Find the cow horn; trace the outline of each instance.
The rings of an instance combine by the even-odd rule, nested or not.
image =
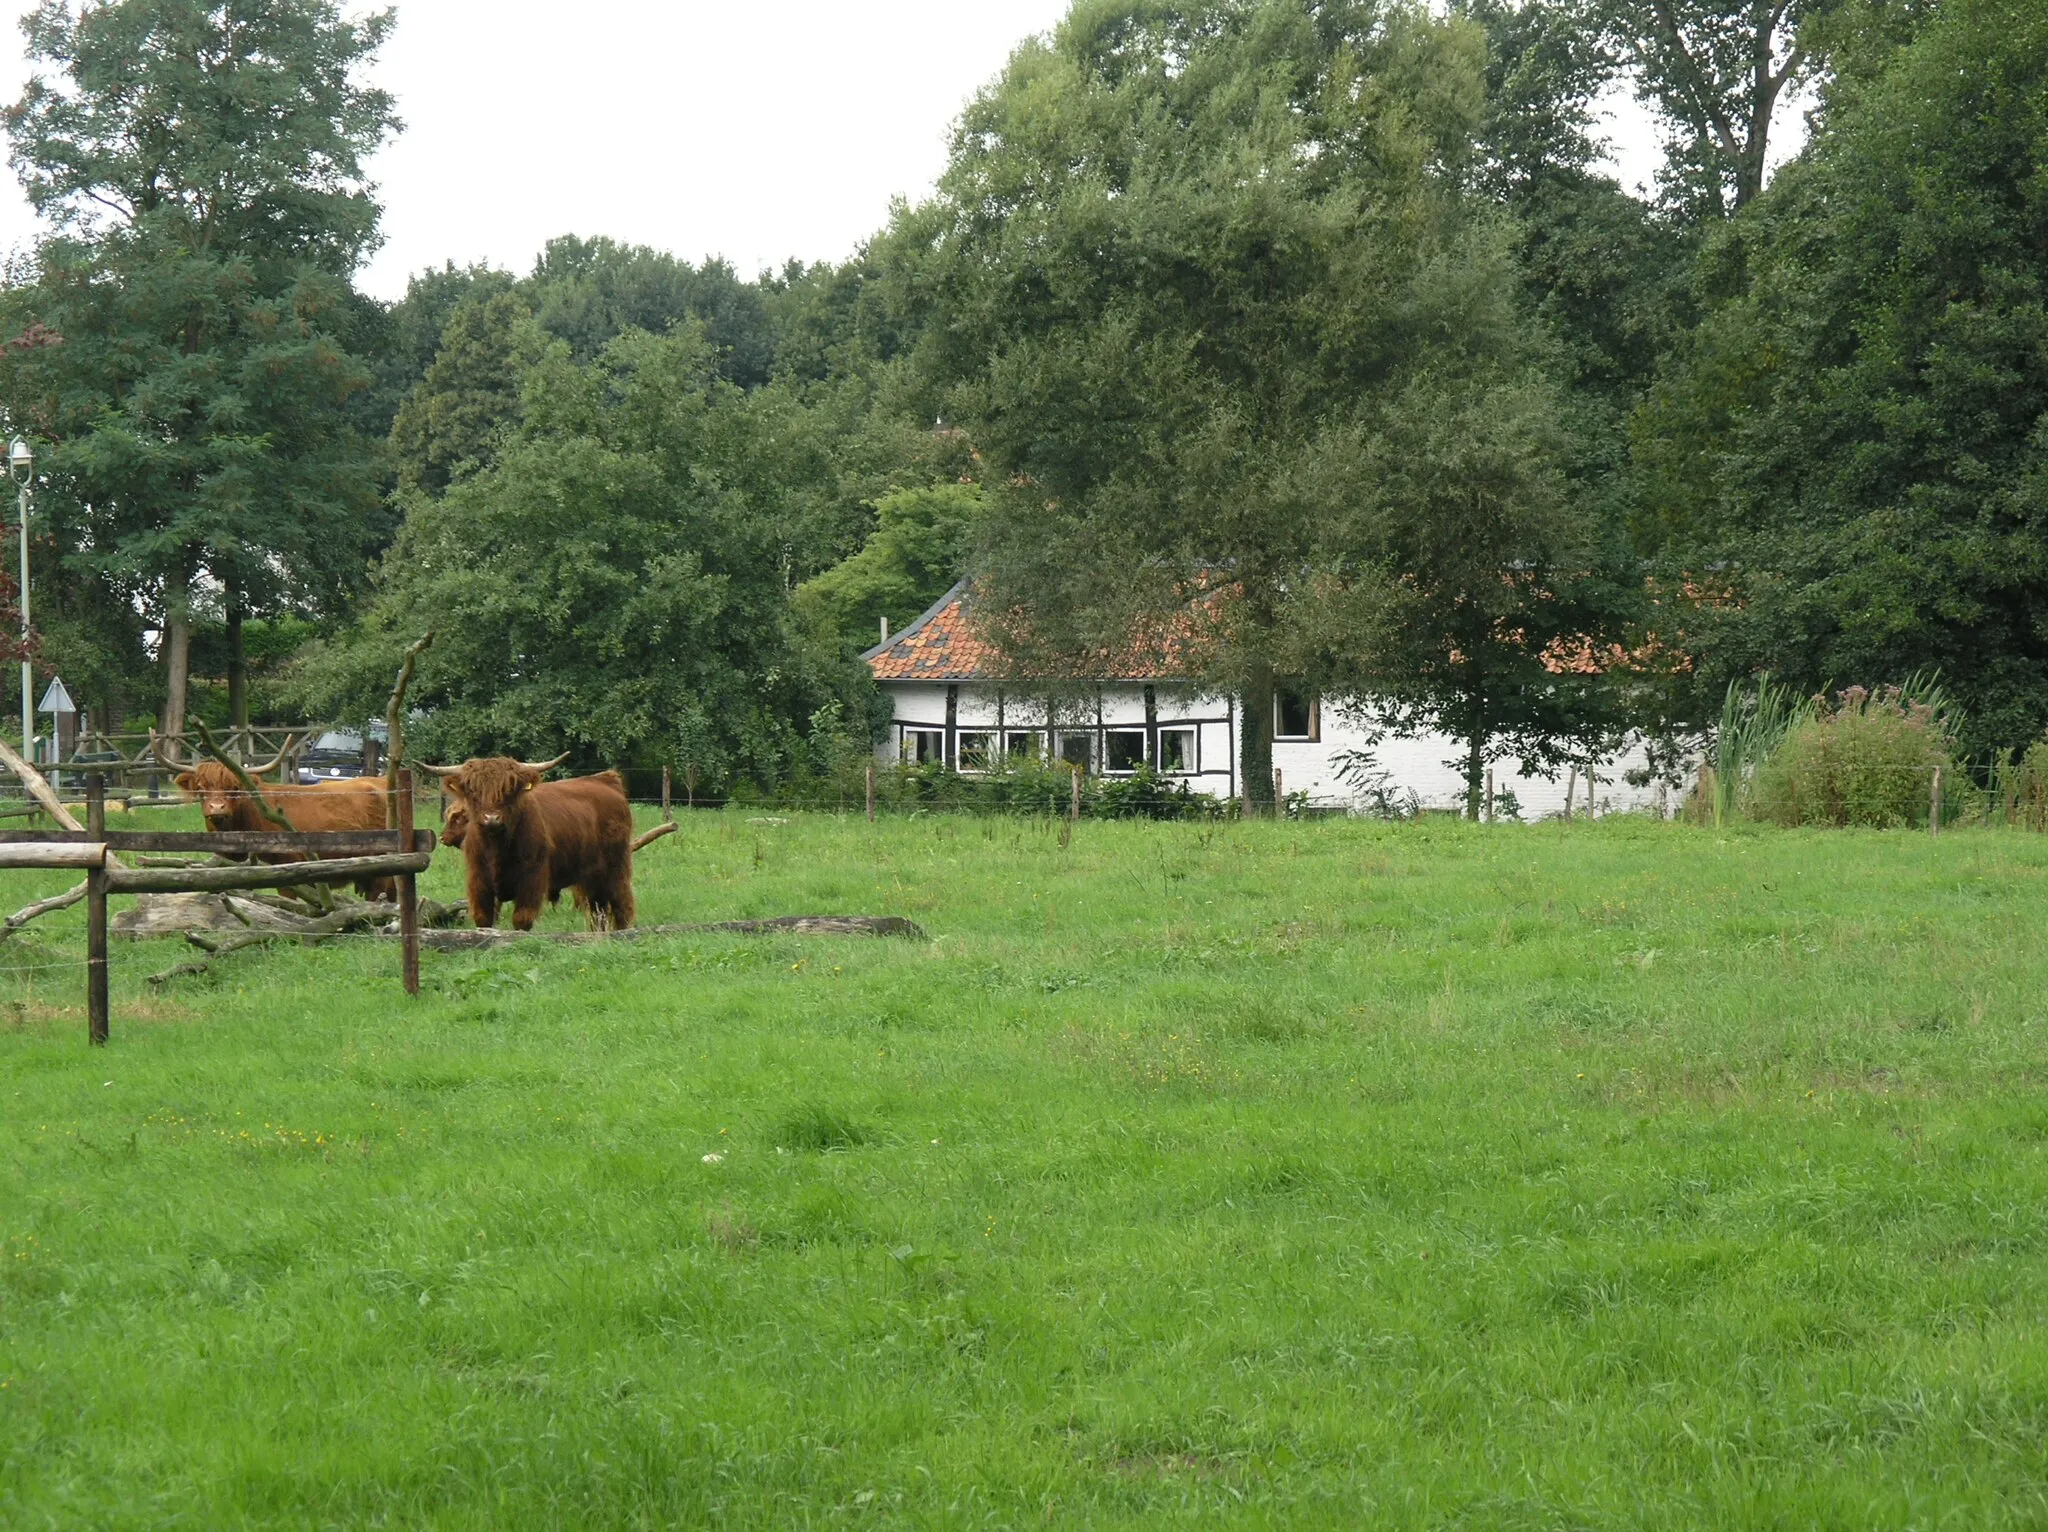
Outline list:
[[[152,755],[163,768],[175,775],[191,769],[188,765],[178,763],[167,756],[164,751],[164,740],[153,727],[150,731],[150,747]]]
[[[282,763],[292,747],[291,739],[288,735],[285,746],[268,761],[261,764],[244,764],[243,768],[252,778],[259,778],[276,769]]]
[[[540,763],[521,761],[520,764],[525,768],[544,773],[559,766],[569,759],[571,752],[566,751],[549,761]]]
[[[463,768],[461,766],[453,767],[438,766],[422,762],[414,762],[418,769],[425,771],[443,779],[450,778],[459,775]]]

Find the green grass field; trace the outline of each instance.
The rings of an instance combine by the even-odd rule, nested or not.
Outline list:
[[[0,1525],[11,1528],[1252,1525],[1366,1527],[1992,1527],[2048,1524],[2048,836],[1705,830],[1619,820],[1580,826],[1083,824],[1069,850],[1043,822],[700,815],[640,858],[643,923],[821,912],[911,915],[931,942],[708,937],[427,958],[421,999],[399,992],[395,946],[359,942],[235,955],[216,978],[147,988],[175,944],[115,944],[113,1046],[87,1050],[79,972],[73,910],[0,951]],[[65,874],[6,875],[5,909],[65,886]],[[429,891],[452,897],[460,872],[444,852]]]

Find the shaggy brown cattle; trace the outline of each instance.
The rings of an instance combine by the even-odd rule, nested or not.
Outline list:
[[[461,798],[451,793],[444,815],[440,841],[443,846],[458,849],[462,848],[470,827],[470,817],[467,805]],[[558,903],[562,889],[551,882],[548,894],[548,901],[551,907]],[[573,889],[574,902],[587,914],[587,904],[581,888]],[[610,779],[618,782],[616,774],[607,772],[589,780]]]
[[[325,781],[310,785],[260,784],[266,801],[299,832],[384,829],[385,825],[384,786],[381,778]],[[214,831],[274,831],[277,827],[266,819],[230,769],[216,761],[208,760],[175,772],[174,781],[179,790],[200,803],[208,828]],[[357,881],[357,893],[372,899],[395,899],[397,886],[392,878]],[[262,862],[285,865],[308,859],[303,853],[260,853]]]
[[[473,924],[482,929],[494,926],[501,904],[512,904],[514,929],[530,931],[543,905],[572,890],[595,930],[630,927],[634,917],[631,866],[632,819],[622,780],[613,772],[559,782],[543,782],[543,774],[561,761],[529,763],[506,757],[472,759],[457,767],[426,767],[441,778],[455,800],[449,818],[460,815],[467,825],[460,837],[466,863],[468,903]],[[444,824],[444,844],[451,830]]]

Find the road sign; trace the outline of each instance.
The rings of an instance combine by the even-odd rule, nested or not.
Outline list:
[[[40,713],[65,714],[76,714],[79,710],[59,677],[53,677],[43,696],[38,708]]]

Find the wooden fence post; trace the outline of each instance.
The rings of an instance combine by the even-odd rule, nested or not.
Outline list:
[[[1597,779],[1593,766],[1589,763],[1586,776],[1587,796],[1587,818],[1589,823],[1593,821],[1596,816],[1596,805],[1595,794]]]
[[[1484,818],[1485,823],[1493,823],[1495,818],[1495,769],[1490,765],[1487,770],[1485,785]]]
[[[1069,821],[1070,825],[1077,823],[1080,811],[1082,794],[1081,785],[1081,770],[1077,764],[1071,774],[1071,789]]]
[[[672,767],[665,764],[662,769],[662,794],[661,798],[662,818],[664,823],[672,821]]]
[[[1282,770],[1276,767],[1273,774],[1275,813],[1276,820],[1285,816],[1285,799]]]
[[[103,863],[87,872],[87,972],[89,1043],[103,1047],[109,1040],[108,939],[107,876]],[[93,841],[103,841],[105,833],[105,791],[103,774],[94,771],[87,777],[87,835]]]
[[[1930,806],[1930,835],[1939,835],[1943,808],[1943,777],[1942,768],[1938,765],[1933,768],[1932,776]]]
[[[1571,821],[1577,787],[1577,769],[1575,764],[1569,769],[1566,794],[1564,800],[1563,819],[1567,822]]]
[[[867,765],[865,776],[865,802],[866,816],[869,822],[874,822],[876,817],[876,775],[874,762],[870,760]]]
[[[408,872],[399,877],[399,910],[402,945],[402,978],[406,994],[418,996],[420,985],[419,909],[415,874]],[[413,851],[414,819],[413,777],[409,768],[401,768],[396,772],[394,814],[399,851],[408,854]]]

